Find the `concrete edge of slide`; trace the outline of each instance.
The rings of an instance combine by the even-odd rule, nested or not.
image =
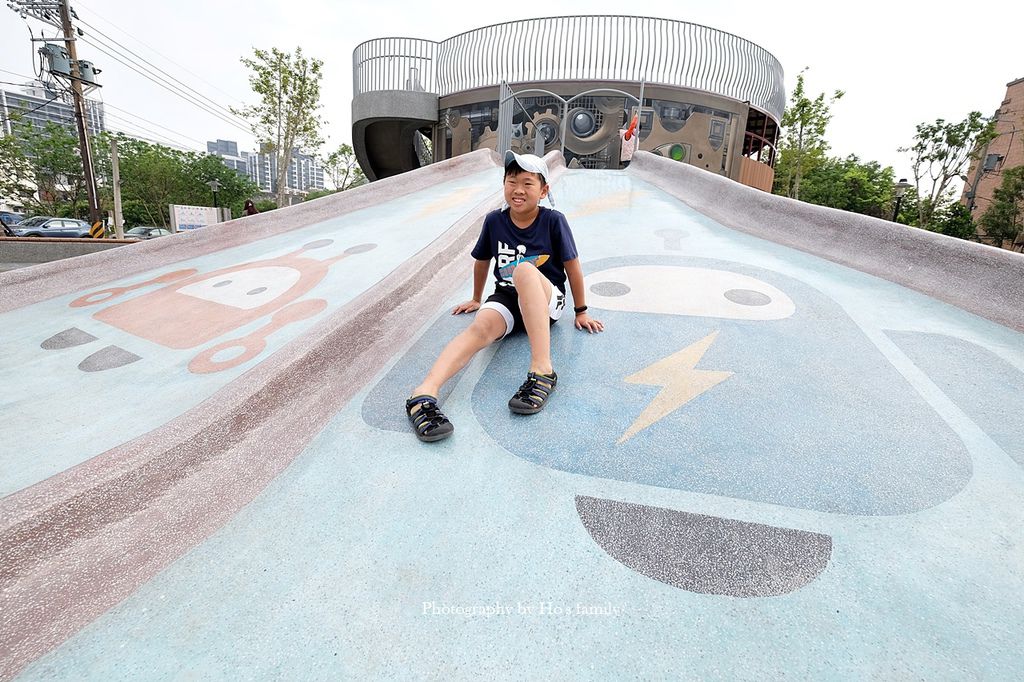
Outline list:
[[[1024,255],[862,215],[805,203],[748,187],[716,174],[646,152],[638,152],[627,171],[664,191],[725,226],[829,260],[902,285],[1024,333],[1024,317],[1019,306],[1024,299]]]

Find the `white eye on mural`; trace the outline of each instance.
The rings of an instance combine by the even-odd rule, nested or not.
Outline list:
[[[285,293],[301,279],[301,273],[294,268],[279,266],[267,266],[239,270],[216,275],[179,289],[179,293],[208,301],[241,309],[254,309],[276,299]]]
[[[795,312],[795,305],[788,295],[770,284],[742,274],[721,270],[673,266],[644,265],[613,268],[593,273],[585,278],[588,305],[601,309],[634,312],[751,320],[774,320],[789,317]]]

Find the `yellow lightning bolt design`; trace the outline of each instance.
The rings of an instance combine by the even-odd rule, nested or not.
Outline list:
[[[717,331],[699,341],[625,378],[627,383],[659,386],[663,387],[617,442],[622,444],[644,429],[652,425],[680,407],[733,375],[733,372],[723,371],[699,370],[694,368],[718,336]]]

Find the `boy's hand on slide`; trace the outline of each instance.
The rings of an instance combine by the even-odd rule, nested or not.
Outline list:
[[[591,333],[600,332],[605,328],[602,322],[592,317],[585,312],[576,315],[575,322],[576,329],[585,330]]]
[[[474,300],[470,300],[456,305],[451,314],[456,315],[464,313],[476,312],[481,306],[480,302]]]

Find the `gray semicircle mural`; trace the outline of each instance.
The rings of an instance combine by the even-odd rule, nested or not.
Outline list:
[[[581,522],[598,546],[618,562],[647,577],[694,593],[739,597],[769,597],[791,593],[816,579],[828,565],[833,550],[830,536],[817,533],[586,496],[576,496],[576,506]]]

